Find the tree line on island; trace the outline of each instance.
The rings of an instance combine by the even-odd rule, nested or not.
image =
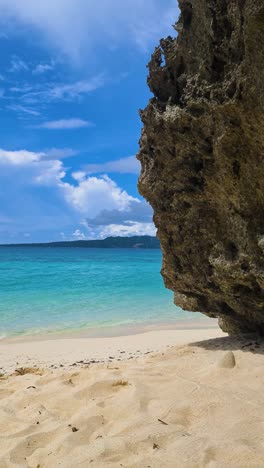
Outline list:
[[[146,249],[160,249],[160,243],[157,237],[151,236],[144,236],[120,237],[108,237],[104,239],[90,240],[63,241],[43,243],[7,244],[1,246],[16,247],[20,246],[27,247],[66,247],[99,248],[123,248]]]

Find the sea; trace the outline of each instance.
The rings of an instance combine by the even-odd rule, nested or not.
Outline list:
[[[11,247],[0,247],[0,338],[24,335],[55,334],[85,330],[111,330],[115,327],[140,327],[148,325],[170,324],[174,325],[183,321],[200,321],[203,315],[185,312],[173,304],[173,293],[165,288],[160,274],[162,258],[160,250],[130,249],[110,249],[55,247]]]

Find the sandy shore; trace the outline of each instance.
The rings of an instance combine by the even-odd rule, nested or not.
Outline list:
[[[254,340],[237,340],[229,338],[216,329],[157,330],[130,336],[95,338],[74,338],[16,342],[0,342],[0,356],[3,375],[0,379],[0,468],[19,467],[41,468],[48,467],[119,467],[158,468],[162,467],[181,468],[263,467],[264,453],[264,372],[264,345]]]
[[[63,367],[68,370],[74,365],[109,362],[113,360],[124,360],[142,356],[146,353],[163,351],[169,346],[185,343],[208,337],[208,332],[213,338],[221,335],[216,321],[207,320],[200,322],[184,322],[173,325],[167,324],[160,325],[161,329],[154,325],[149,325],[142,327],[111,327],[104,329],[89,329],[78,332],[59,335],[45,335],[25,336],[0,340],[0,372],[9,373],[20,367],[27,367],[34,365],[38,367],[51,368]]]

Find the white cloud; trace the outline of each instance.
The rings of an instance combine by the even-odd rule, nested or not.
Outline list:
[[[147,53],[149,44],[154,43],[158,40],[157,39],[165,36],[164,32],[166,31],[168,35],[172,35],[173,31],[171,25],[175,23],[177,19],[178,15],[177,7],[176,6],[177,0],[175,0],[173,3],[167,2],[167,8],[164,8],[158,20],[155,16],[149,18],[148,22],[146,23],[144,17],[139,17],[137,22],[132,25],[132,29],[135,40],[139,48]]]
[[[105,80],[102,74],[93,76],[89,79],[70,83],[62,83],[58,84],[54,83],[48,83],[40,85],[28,85],[19,87],[17,86],[10,88],[10,92],[20,94],[19,98],[25,103],[30,104],[34,104],[40,102],[44,103],[58,101],[73,101],[81,98],[85,95],[90,93],[104,86]]]
[[[94,173],[92,174],[101,173],[114,173],[114,172],[118,173],[127,174],[129,173],[138,175],[140,171],[140,164],[138,160],[137,160],[135,156],[130,156],[125,158],[124,158],[99,164],[89,164],[84,166],[84,169],[89,173]]]
[[[46,42],[69,56],[71,60],[78,61],[92,52],[97,51],[99,47],[121,47],[132,43],[144,49],[153,41],[157,41],[160,37],[173,32],[170,25],[176,22],[178,9],[175,0],[149,0],[145,2],[141,0],[103,0],[99,2],[95,0],[46,0],[42,2],[31,0],[24,2],[20,0],[0,0],[0,13],[2,18],[10,18],[24,25],[28,25],[39,31]]]
[[[80,182],[84,180],[85,180],[87,174],[85,173],[87,172],[81,171],[76,171],[71,174],[72,178],[77,181]]]
[[[104,86],[105,82],[105,77],[101,74],[93,76],[89,79],[67,83],[41,82],[33,84],[25,83],[11,86],[5,90],[0,87],[0,97],[4,94],[9,103],[5,108],[21,114],[26,114],[34,116],[40,116],[39,109],[47,108],[47,104],[55,102],[69,102],[80,101],[86,95]],[[40,128],[55,129],[69,129],[86,127],[95,125],[86,120],[79,118],[69,118],[65,119],[44,122],[40,124]]]
[[[38,116],[41,114],[37,110],[17,104],[10,104],[12,105],[8,105],[6,108],[15,112],[21,113],[25,113],[34,116]]]
[[[75,240],[86,240],[87,238],[87,236],[81,231],[79,230],[81,229],[77,229],[73,232],[72,237]]]
[[[0,149],[0,183],[1,187],[0,200],[0,218],[1,226],[0,239],[19,239],[26,232],[31,233],[34,241],[34,231],[46,231],[45,238],[57,229],[57,239],[62,231],[68,237],[74,232],[74,237],[97,237],[102,238],[108,235],[127,235],[153,233],[153,225],[151,221],[152,212],[148,205],[137,198],[130,195],[108,176],[90,177],[81,171],[73,173],[74,182],[70,183],[64,179],[69,170],[64,165],[59,156],[66,157],[73,154],[71,149],[54,149],[38,152],[24,150],[12,151]],[[85,231],[75,227],[81,224],[85,227]]]
[[[116,209],[108,210],[104,208],[99,214],[92,218],[86,218],[85,223],[89,228],[96,228],[105,226],[110,225],[128,225],[132,222],[148,223],[152,223],[153,212],[152,209],[148,203],[144,201],[140,201],[137,199],[130,201],[130,202],[126,209],[121,211]]]
[[[156,230],[152,221],[153,214],[152,207],[144,201],[140,201],[136,199],[131,201],[123,211],[115,209],[111,210],[103,209],[99,214],[92,218],[86,218],[84,225],[85,225],[89,237],[98,237],[102,238],[113,235],[127,236],[134,235],[141,235],[146,234],[155,236]]]
[[[39,165],[40,170],[33,180],[36,183],[40,185],[54,186],[59,187],[63,185],[62,181],[66,174],[66,171],[64,170],[63,163],[59,160],[55,160],[45,161],[43,159]]]
[[[39,128],[50,129],[54,130],[67,129],[76,129],[93,126],[94,125],[90,122],[79,118],[72,118],[68,119],[64,119],[53,121],[48,121],[43,123],[39,125]]]
[[[10,165],[17,166],[24,166],[40,160],[41,158],[41,153],[36,153],[25,150],[13,151],[8,151],[1,149],[0,150],[0,164]]]
[[[56,148],[52,148],[41,152],[33,152],[25,150],[9,151],[0,148],[0,164],[5,164],[17,166],[23,166],[30,165],[35,162],[46,161],[58,161],[65,158],[73,156],[77,154],[77,152],[70,148],[61,148],[63,149]]]
[[[28,66],[23,60],[16,56],[14,56],[11,61],[9,70],[8,71],[12,73],[27,71],[29,70],[29,68]]]
[[[21,93],[23,94],[28,93],[34,89],[32,86],[33,85],[26,84],[25,85],[15,86],[11,86],[9,89],[10,92],[15,93]]]
[[[105,227],[97,233],[97,237],[99,237],[102,239],[112,236],[119,236],[124,237],[138,235],[145,235],[156,236],[156,229],[153,223],[130,222],[126,225],[111,224]]]
[[[57,100],[64,99],[74,99],[80,97],[80,96],[91,92],[103,86],[104,84],[104,78],[102,74],[95,76],[88,80],[84,80],[75,82],[69,84],[57,85],[53,87],[48,91],[48,95],[49,95],[51,99]]]
[[[39,75],[47,72],[53,70],[54,66],[54,64],[53,63],[49,64],[43,64],[39,63],[33,70],[32,73],[35,74]]]
[[[2,175],[7,179],[11,179],[11,184],[12,190],[17,183],[20,187],[24,185],[26,190],[33,186],[59,186],[65,175],[63,164],[60,160],[45,160],[45,153],[39,152],[31,152],[26,150],[12,151],[7,151],[0,148],[0,164]]]
[[[128,222],[126,225],[122,224],[110,224],[103,227],[91,228],[89,226],[85,226],[85,231],[80,229],[76,229],[70,236],[66,237],[65,234],[62,237],[63,240],[76,240],[99,239],[104,239],[111,236],[116,237],[116,236],[121,237],[141,236],[142,235],[156,236],[156,229],[153,223],[135,222]]]
[[[43,152],[43,157],[45,160],[52,159],[64,159],[69,157],[76,156],[78,153],[78,151],[76,151],[70,148],[52,148],[47,150]]]
[[[65,193],[65,198],[70,205],[84,216],[88,216],[93,217],[99,214],[103,208],[110,210],[116,209],[121,211],[127,209],[132,201],[137,201],[137,199],[129,195],[126,191],[122,189],[111,179],[107,175],[100,177],[88,177],[79,181],[77,186],[66,183],[63,184],[63,188]]]

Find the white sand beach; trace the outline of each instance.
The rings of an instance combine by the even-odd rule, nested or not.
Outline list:
[[[221,335],[217,325],[217,320],[206,320],[200,321],[178,322],[174,324],[152,325],[129,327],[110,327],[98,329],[89,329],[71,333],[29,336],[25,335],[5,339],[0,341],[0,372],[12,372],[19,367],[29,367],[33,365],[46,368],[61,368],[70,369],[76,365],[85,364],[107,363],[113,360],[124,360],[143,357],[146,353],[164,351],[170,346],[177,345],[206,338],[209,332],[212,337]]]
[[[217,329],[188,329],[184,330],[156,330],[136,335],[100,338],[60,338],[17,342],[0,342],[1,373],[0,386],[0,468],[19,467],[42,468],[59,467],[127,467],[149,468],[163,467],[180,468],[227,467],[231,468],[262,467],[264,456],[263,430],[264,426],[264,402],[263,345],[255,340],[229,338]]]

